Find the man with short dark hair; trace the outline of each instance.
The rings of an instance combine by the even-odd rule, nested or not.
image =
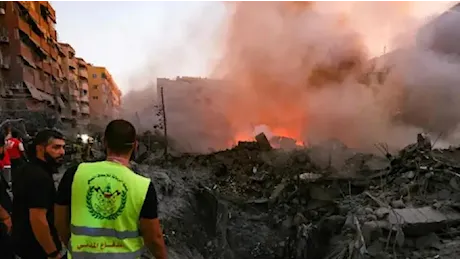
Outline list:
[[[132,124],[124,120],[114,120],[108,124],[105,131],[104,140],[107,152],[107,157],[104,161],[81,164],[68,170],[64,175],[59,186],[55,209],[56,215],[56,227],[62,240],[66,244],[69,251],[69,258],[141,258],[145,245],[156,258],[166,258],[167,255],[157,211],[157,199],[153,184],[150,179],[138,175],[128,168],[130,156],[137,145],[135,129]]]
[[[58,167],[63,163],[64,150],[65,142],[64,137],[59,131],[47,129],[39,132],[36,136],[33,143],[34,144],[35,156],[21,168],[19,173],[13,183],[13,212],[12,216],[14,229],[12,235],[15,252],[19,257],[32,259],[43,258],[62,258],[63,254],[62,250],[62,246],[54,224],[54,204],[56,192],[53,175],[58,172]]]

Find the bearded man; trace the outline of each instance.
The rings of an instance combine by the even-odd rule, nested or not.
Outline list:
[[[34,139],[32,147],[35,151],[30,152],[34,155],[30,160],[20,171],[17,178],[13,183],[13,212],[12,216],[14,228],[12,235],[13,246],[16,254],[21,258],[35,259],[56,258],[58,259],[64,257],[60,240],[54,224],[54,203],[56,192],[53,175],[58,173],[58,169],[63,161],[65,150],[65,142],[64,137],[60,132],[51,129],[47,129],[39,132]]]

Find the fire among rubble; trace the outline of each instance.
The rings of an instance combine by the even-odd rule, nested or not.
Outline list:
[[[432,123],[452,113],[443,108],[430,111],[420,110],[421,103],[426,104],[428,99],[443,105],[445,98],[443,94],[427,95],[430,81],[442,76],[454,79],[454,75],[441,75],[438,70],[430,67],[430,59],[444,59],[427,53],[426,48],[418,43],[407,46],[410,50],[399,53],[396,63],[383,79],[374,80],[370,77],[379,71],[368,71],[372,60],[367,50],[376,48],[368,45],[376,42],[376,36],[369,27],[382,25],[371,15],[380,11],[393,14],[395,22],[391,21],[382,26],[389,31],[403,30],[402,27],[413,30],[411,14],[412,3],[379,2],[377,12],[374,3],[348,3],[350,11],[339,10],[335,12],[328,12],[329,7],[319,3],[293,4],[286,2],[239,2],[229,4],[233,11],[228,23],[224,54],[214,72],[214,76],[232,82],[231,91],[225,104],[224,113],[233,132],[232,145],[241,140],[254,140],[252,130],[245,130],[249,124],[263,124],[270,128],[274,136],[293,138],[299,144],[312,140],[319,141],[335,137],[352,147],[372,147],[375,142],[385,141],[399,148],[407,144],[408,138],[418,131],[418,127],[434,129]],[[430,117],[417,126],[399,125],[394,122],[394,110],[402,107],[408,113],[407,118],[421,118],[425,115]],[[433,78],[428,81],[421,79],[423,74]],[[415,100],[416,96],[423,97],[424,102]],[[423,69],[420,63],[427,64]],[[454,122],[460,122],[458,117]],[[421,74],[413,70],[420,70]]]
[[[255,141],[255,137],[260,134],[263,133],[267,138],[273,148],[279,148],[300,146],[304,146],[304,142],[301,141],[300,134],[289,130],[284,128],[276,128],[272,130],[266,125],[259,125],[254,128],[252,132],[241,132],[235,135],[235,137],[230,143],[229,141],[229,146],[233,146],[237,145],[241,141],[250,142]]]
[[[234,12],[230,22],[226,52],[216,72],[225,74],[224,78],[233,82],[232,101],[227,110],[226,115],[236,133],[233,142],[243,140],[253,140],[254,134],[248,131],[241,131],[241,127],[250,122],[264,123],[270,130],[270,135],[295,139],[300,144],[305,141],[309,125],[308,114],[309,92],[331,83],[340,83],[350,74],[358,68],[365,56],[359,37],[349,30],[341,17],[323,17],[312,9],[313,4],[300,5],[287,3],[242,3],[234,4]],[[312,37],[317,30],[325,31],[324,35]],[[315,28],[320,20],[324,28]],[[325,57],[326,53],[331,53],[330,57]],[[348,44],[338,44],[344,41]]]

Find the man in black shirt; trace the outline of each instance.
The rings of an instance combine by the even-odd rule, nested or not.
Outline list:
[[[11,247],[11,243],[10,234],[12,227],[11,218],[6,206],[7,205],[11,204],[10,199],[3,182],[0,182],[0,258],[5,259],[14,258],[14,252]]]
[[[145,197],[139,216],[139,226],[145,245],[156,258],[166,258],[166,250],[157,211],[157,199],[155,190],[152,182],[150,182]],[[128,167],[130,156],[135,145],[135,129],[129,122],[122,120],[113,120],[107,127],[105,133],[105,139],[107,150],[107,161],[116,163],[120,167]],[[55,208],[56,212],[56,226],[63,242],[70,248],[69,241],[71,235],[70,228],[71,205],[72,187],[79,165],[68,169],[61,180],[59,185]],[[108,229],[113,223],[108,220],[105,224]],[[86,207],[81,207],[76,209],[84,211]],[[104,258],[112,258],[109,256],[104,256]],[[74,206],[82,206],[75,203]],[[93,163],[88,163],[84,165],[95,164]]]
[[[17,255],[22,258],[31,258],[35,259],[42,258],[62,258],[62,245],[59,239],[54,223],[54,203],[56,191],[54,184],[53,174],[58,172],[58,168],[62,161],[64,154],[64,149],[65,143],[63,135],[57,131],[47,129],[38,133],[34,140],[35,152],[35,156],[24,166],[13,184],[13,224],[14,228],[12,238],[14,249]]]

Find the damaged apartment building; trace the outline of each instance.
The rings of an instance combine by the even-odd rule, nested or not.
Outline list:
[[[56,30],[56,12],[48,1],[37,1],[33,2],[19,1],[6,1],[0,3],[0,118],[6,118],[19,117],[34,118],[38,115],[54,118],[65,127],[76,129],[85,129],[93,123],[98,122],[98,117],[112,118],[120,108],[120,99],[121,93],[114,81],[110,78],[105,87],[101,87],[102,93],[93,85],[103,84],[107,82],[91,82],[96,78],[90,77],[93,66],[83,59],[76,56],[76,52],[70,44],[58,42],[58,34]],[[104,75],[110,75],[104,67],[93,67],[104,69]],[[98,97],[104,94],[111,98]],[[97,90],[93,94],[91,90]]]

